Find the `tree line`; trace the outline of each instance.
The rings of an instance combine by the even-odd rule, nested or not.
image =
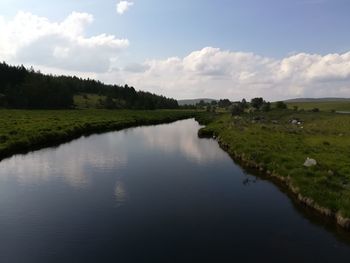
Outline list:
[[[0,64],[0,106],[10,108],[39,109],[49,109],[74,108],[74,94],[97,94],[105,97],[104,104],[106,108],[145,109],[171,109],[178,108],[178,104],[176,100],[148,92],[140,91],[136,91],[134,87],[114,85],[107,85],[99,81],[68,76],[60,76],[46,75],[34,70],[33,68],[28,69],[23,66],[10,66],[4,62]]]
[[[257,98],[252,98],[249,103],[245,98],[240,101],[235,101],[233,102],[228,99],[223,99],[217,100],[219,101],[214,100],[210,102],[205,102],[204,100],[200,100],[199,102],[194,105],[184,105],[180,107],[190,109],[205,109],[208,111],[216,111],[216,109],[223,109],[228,110],[234,115],[239,115],[250,109],[250,110],[257,111],[267,112],[271,110],[272,106],[271,102],[266,101],[261,97],[255,97]],[[287,104],[282,101],[278,101],[274,103],[274,109],[287,109]]]

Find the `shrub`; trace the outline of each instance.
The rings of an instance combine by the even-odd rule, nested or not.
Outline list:
[[[269,102],[264,102],[261,108],[262,111],[267,112],[271,110],[271,103]]]
[[[250,103],[253,108],[258,110],[262,106],[264,102],[263,98],[259,97],[255,98],[253,98]]]
[[[232,116],[238,115],[242,115],[240,114],[244,113],[244,105],[243,107],[242,103],[237,103],[233,104],[231,108],[231,112]]]
[[[276,101],[276,109],[287,109],[287,104],[282,101],[278,101],[277,103]]]

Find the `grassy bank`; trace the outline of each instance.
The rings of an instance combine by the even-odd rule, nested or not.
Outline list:
[[[324,214],[335,218],[340,225],[350,228],[350,221],[346,219],[350,217],[350,116],[332,113],[321,112],[317,113],[307,112],[296,112],[288,110],[276,111],[265,113],[244,114],[240,117],[234,117],[228,114],[206,117],[202,121],[209,124],[198,133],[203,136],[216,136],[222,147],[227,150],[229,154],[246,166],[257,168],[269,175],[279,179],[292,191],[299,200]],[[307,157],[317,160],[317,166],[307,167],[303,165]],[[300,124],[292,124],[291,120],[297,120]]]
[[[55,111],[41,110],[0,110],[0,160],[9,155],[56,144],[76,138],[82,135],[113,130],[117,130],[132,126],[165,123],[194,116],[194,111],[168,110],[142,111],[120,110],[59,110]]]

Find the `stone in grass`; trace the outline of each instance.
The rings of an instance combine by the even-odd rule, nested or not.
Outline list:
[[[328,170],[328,174],[329,176],[333,176],[334,174],[335,173],[331,170]]]
[[[307,167],[311,167],[317,165],[317,161],[314,159],[307,157],[307,158],[304,163],[304,166]]]

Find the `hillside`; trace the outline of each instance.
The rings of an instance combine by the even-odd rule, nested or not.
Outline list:
[[[195,105],[201,101],[202,99],[205,103],[209,103],[213,101],[217,101],[218,100],[207,98],[200,98],[198,99],[188,99],[178,100],[178,104],[181,106],[186,105]]]
[[[314,98],[316,99],[310,98],[303,98],[301,99],[293,99],[285,101],[289,108],[293,109],[294,107],[298,107],[298,109],[311,110],[316,108],[322,111],[350,111],[350,99],[346,98]]]
[[[11,66],[4,63],[0,63],[0,107],[6,108],[29,109],[65,109],[79,107],[87,108],[128,109],[171,109],[178,108],[178,104],[176,100],[143,91],[136,91],[134,87],[113,85],[107,85],[99,81],[68,76],[60,76],[46,75],[35,71],[32,68],[28,70],[23,66]]]
[[[294,103],[311,102],[335,102],[346,101],[350,101],[350,98],[343,98],[331,97],[328,97],[324,98],[297,98],[285,100],[286,103]]]

